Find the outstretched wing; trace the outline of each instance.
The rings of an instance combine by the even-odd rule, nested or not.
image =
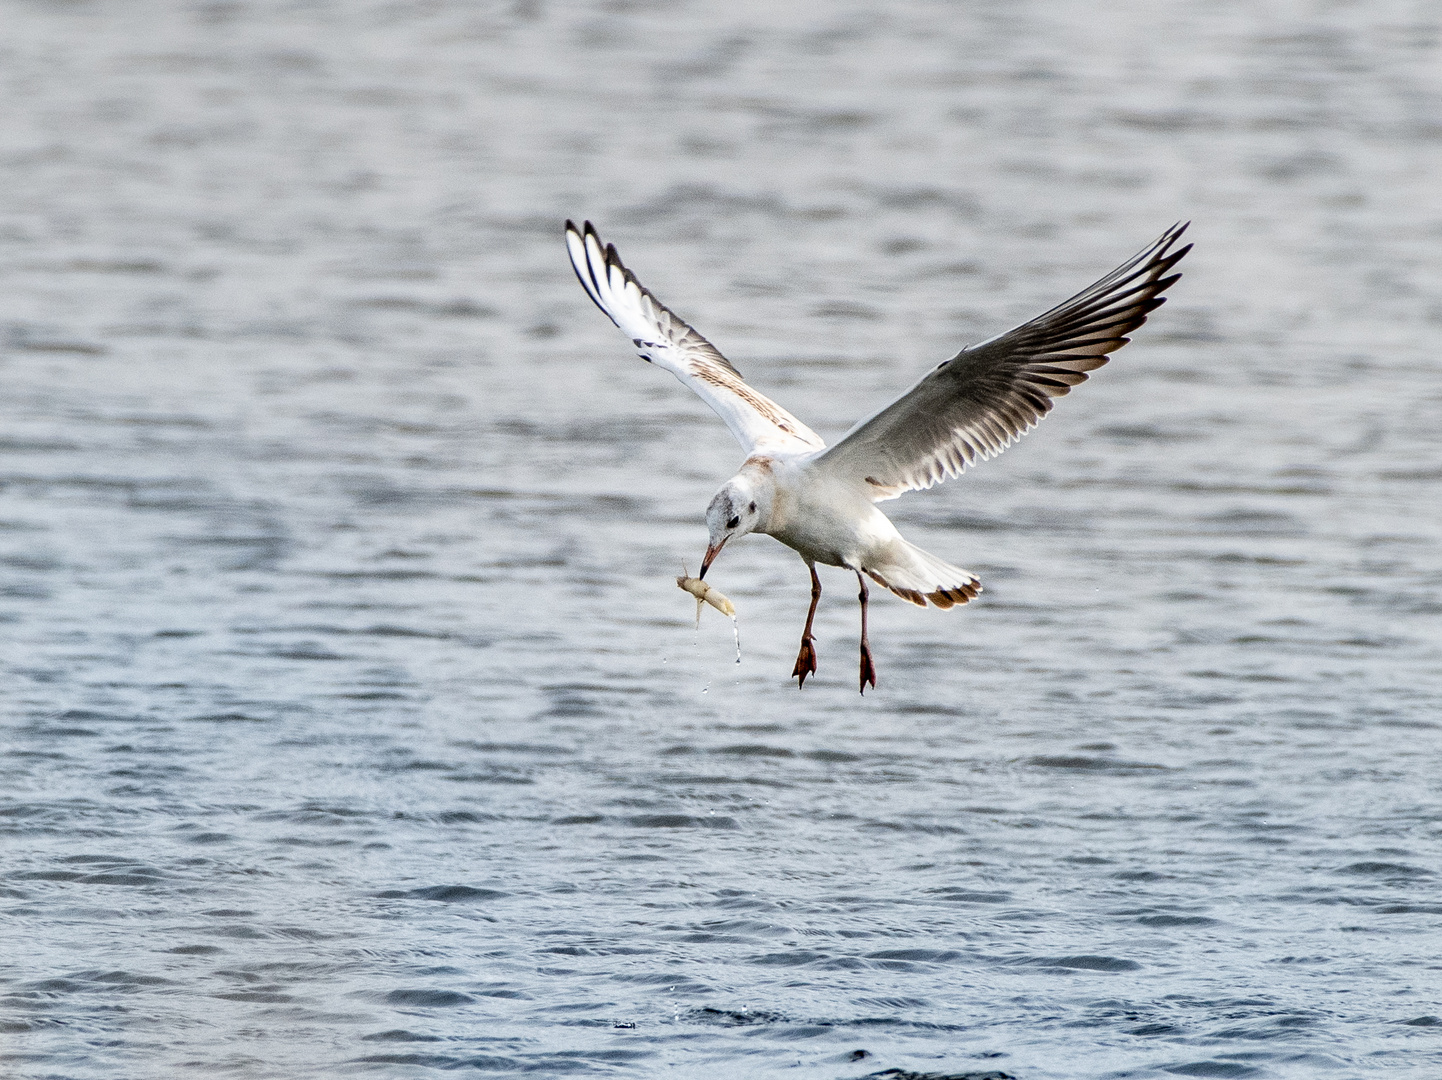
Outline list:
[[[593,301],[632,341],[641,357],[671,372],[704,400],[724,421],[748,454],[758,449],[814,451],[825,447],[823,440],[783,408],[748,386],[734,367],[706,339],[657,300],[622,263],[613,245],[603,247],[589,220],[581,230],[567,220],[566,238],[571,261],[579,280]]]
[[[968,465],[998,455],[1052,409],[1052,400],[1088,379],[1086,372],[1101,367],[1164,299],[1159,295],[1182,275],[1163,276],[1190,250],[1190,245],[1171,251],[1187,224],[1178,224],[1121,267],[1042,316],[988,340],[969,347],[931,371],[901,397],[858,424],[816,460],[815,467],[869,486],[874,502],[895,497],[907,490],[925,488],[962,472]]]

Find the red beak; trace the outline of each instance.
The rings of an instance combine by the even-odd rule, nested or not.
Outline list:
[[[698,577],[703,580],[706,573],[712,563],[726,542],[724,538],[718,543],[708,547],[704,557]]]

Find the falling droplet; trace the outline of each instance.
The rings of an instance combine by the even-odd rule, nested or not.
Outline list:
[[[735,615],[732,616],[733,628],[733,634],[735,639],[736,651],[736,662],[739,666],[741,662],[741,651],[739,639],[739,624]]]

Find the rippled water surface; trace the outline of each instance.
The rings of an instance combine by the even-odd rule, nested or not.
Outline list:
[[[1418,4],[762,3],[0,2],[0,636],[5,677],[0,1055],[13,1078],[552,1076],[1434,1077],[1442,1074],[1441,720],[1442,30],[1435,6]],[[801,561],[763,536],[727,549],[711,576],[738,603],[743,663],[714,611],[700,625],[672,579],[703,552],[703,506],[740,458],[725,429],[668,376],[641,363],[571,279],[558,231],[565,216],[593,218],[650,286],[715,341],[756,385],[832,438],[951,351],[1052,305],[1186,217],[1197,245],[1168,306],[1024,443],[959,481],[887,505],[911,539],[981,575],[982,599],[946,614],[872,594],[879,689],[857,696],[855,580],[823,572],[819,676],[800,693],[788,679],[808,593]]]

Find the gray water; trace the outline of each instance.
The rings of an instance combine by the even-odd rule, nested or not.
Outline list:
[[[0,630],[4,673],[2,1072],[15,1078],[577,1076],[1435,1077],[1442,1074],[1441,735],[1442,25],[1434,4],[905,3],[901,4],[1,1],[0,7]],[[764,536],[728,548],[708,578],[737,602],[744,662],[736,665],[729,620],[694,608],[672,579],[705,548],[704,505],[741,457],[722,425],[669,376],[640,362],[572,280],[559,233],[564,217],[591,217],[651,287],[828,440],[957,348],[1049,307],[1184,218],[1197,245],[1168,306],[1022,444],[957,481],[886,505],[911,540],[981,575],[982,598],[945,614],[872,593],[877,691],[857,696],[855,579],[823,570],[819,674],[800,693],[788,678],[808,595],[804,565]]]

